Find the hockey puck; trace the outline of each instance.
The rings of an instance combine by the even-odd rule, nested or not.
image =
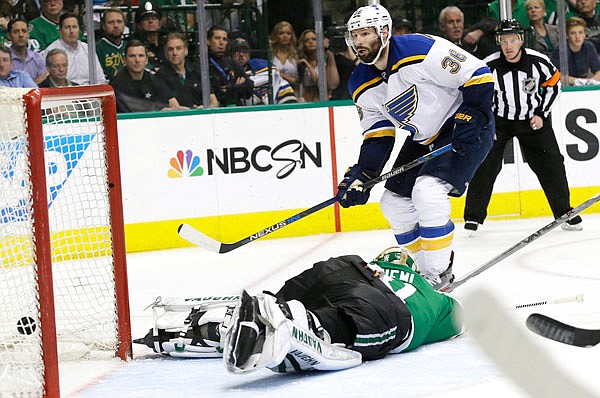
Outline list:
[[[37,327],[35,321],[32,317],[28,316],[24,317],[20,318],[17,323],[17,330],[20,334],[25,335],[30,335],[34,333]]]

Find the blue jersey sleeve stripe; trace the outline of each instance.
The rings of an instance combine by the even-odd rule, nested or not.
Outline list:
[[[402,246],[408,247],[407,246],[420,240],[419,226],[417,226],[412,230],[404,233],[396,234],[395,233],[396,241]]]
[[[385,137],[395,137],[395,128],[393,124],[388,120],[381,120],[372,125],[371,127],[364,131],[363,135],[365,140],[370,138]]]
[[[420,231],[422,238],[440,238],[446,236],[454,231],[454,224],[451,220],[446,225],[438,227],[420,227]]]
[[[491,74],[490,68],[486,66],[482,66],[484,67],[479,68],[473,73],[472,78],[483,75],[490,74]]]
[[[372,123],[374,124],[363,132],[363,135],[369,134],[377,131],[386,130],[394,130],[394,134],[396,130],[393,123],[388,120],[383,119],[385,120],[379,120],[378,122]],[[386,134],[387,137],[390,134]]]

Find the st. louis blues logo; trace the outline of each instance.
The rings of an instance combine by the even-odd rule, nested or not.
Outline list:
[[[418,94],[416,86],[413,85],[402,93],[385,104],[388,112],[399,124],[398,127],[407,131],[413,136],[418,132],[417,127],[409,123],[410,120],[413,116],[416,110],[418,102]]]

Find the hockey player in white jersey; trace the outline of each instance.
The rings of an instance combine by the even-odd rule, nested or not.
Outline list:
[[[454,225],[450,218],[451,207],[449,196],[462,196],[470,180],[492,146],[494,118],[491,111],[493,94],[493,78],[485,63],[444,39],[433,36],[418,34],[391,36],[392,22],[388,11],[380,5],[370,5],[357,9],[348,21],[347,44],[352,47],[361,62],[354,71],[349,82],[349,90],[357,107],[363,132],[363,141],[357,163],[348,169],[338,187],[337,196],[342,207],[366,204],[369,197],[369,189],[362,189],[361,184],[379,175],[391,155],[397,130],[404,130],[408,135],[394,164],[395,168],[451,142],[454,150],[387,181],[380,204],[383,213],[391,225],[398,243],[415,253],[421,265],[421,274],[437,287],[452,280],[452,246]]]

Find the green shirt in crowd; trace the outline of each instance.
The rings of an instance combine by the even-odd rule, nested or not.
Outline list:
[[[112,80],[124,65],[125,53],[125,48],[126,42],[123,40],[120,45],[117,45],[111,41],[104,37],[96,43],[96,52],[103,69],[105,75],[108,80]]]

